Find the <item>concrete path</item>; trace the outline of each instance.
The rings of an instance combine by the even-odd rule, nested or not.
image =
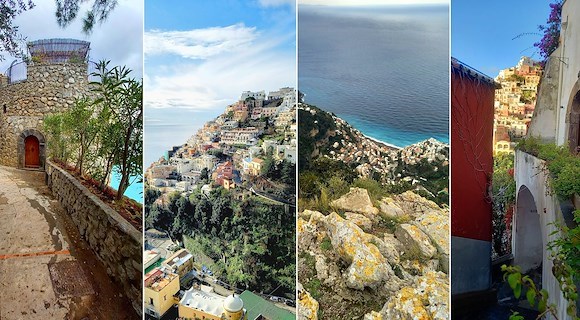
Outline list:
[[[77,229],[45,185],[43,172],[20,170],[0,166],[0,320],[21,319],[138,319],[127,299],[120,295],[120,287],[107,276],[106,270],[78,233]]]

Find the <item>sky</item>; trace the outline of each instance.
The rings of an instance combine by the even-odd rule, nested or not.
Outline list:
[[[111,13],[105,23],[96,25],[91,35],[82,34],[82,16],[94,1],[88,1],[82,5],[78,15],[79,17],[65,29],[59,27],[55,19],[56,6],[54,0],[33,0],[36,6],[31,10],[24,12],[15,19],[14,24],[19,26],[20,33],[30,41],[54,38],[72,38],[91,42],[90,60],[97,61],[105,59],[110,60],[112,65],[124,65],[133,70],[132,76],[140,80],[143,74],[142,34],[143,30],[143,0],[119,0],[117,6]],[[3,54],[6,60],[0,61],[0,73],[4,73],[15,58]]]
[[[429,4],[448,4],[450,0],[331,0],[299,0],[298,3],[308,5],[316,5],[339,6],[362,6],[385,5],[406,5]]]
[[[499,70],[516,65],[521,56],[530,56],[536,60],[540,59],[537,49],[532,45],[541,39],[538,29],[538,25],[545,24],[550,12],[549,1],[509,0],[489,0],[485,1],[475,0],[453,0],[451,8],[452,37],[451,46],[452,56],[472,67],[492,77],[497,76]]]
[[[237,101],[243,91],[271,91],[288,86],[296,87],[296,13],[294,0],[221,0],[173,1],[169,6],[165,0],[147,0],[145,4],[145,28],[144,45],[145,65],[144,88],[145,124],[145,158],[146,164],[160,156],[159,151],[160,144],[169,147],[182,144],[202,125],[223,112],[227,105]],[[171,135],[167,134],[166,130],[172,130]]]

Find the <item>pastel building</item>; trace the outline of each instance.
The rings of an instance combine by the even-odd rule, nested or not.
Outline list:
[[[178,275],[181,280],[186,274],[187,274],[193,270],[193,264],[194,260],[192,255],[189,251],[185,249],[181,249],[176,252],[170,256],[163,262],[163,266],[170,270]]]
[[[155,318],[159,319],[173,306],[174,302],[173,296],[178,292],[180,288],[178,275],[164,268],[156,268],[145,275],[144,282],[144,308],[146,313]]]
[[[242,299],[237,295],[232,295],[225,298],[213,292],[203,291],[191,287],[183,296],[179,303],[178,310],[180,318],[190,320],[200,319],[215,320],[243,320],[247,319],[246,312]]]

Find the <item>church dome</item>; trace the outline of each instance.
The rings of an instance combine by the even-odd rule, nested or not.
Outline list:
[[[233,294],[224,299],[223,306],[223,308],[227,311],[232,313],[241,311],[243,308],[243,303],[242,299],[238,296],[234,294]]]

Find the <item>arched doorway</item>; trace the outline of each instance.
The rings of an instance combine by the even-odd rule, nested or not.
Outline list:
[[[571,151],[576,153],[580,152],[580,91],[576,91],[576,92],[571,100],[572,101],[569,110],[569,114],[568,143]]]
[[[531,192],[526,186],[522,186],[517,194],[516,212],[514,216],[513,237],[513,244],[514,264],[520,266],[524,273],[536,268],[542,264],[544,248],[542,237],[542,232],[540,222],[540,216],[536,206],[535,200]]]
[[[40,167],[40,146],[39,141],[36,137],[31,135],[25,138],[25,167],[30,168],[36,168]]]
[[[18,156],[18,168],[44,168],[45,162],[46,144],[44,136],[41,132],[35,129],[26,129],[19,134],[17,142]]]

